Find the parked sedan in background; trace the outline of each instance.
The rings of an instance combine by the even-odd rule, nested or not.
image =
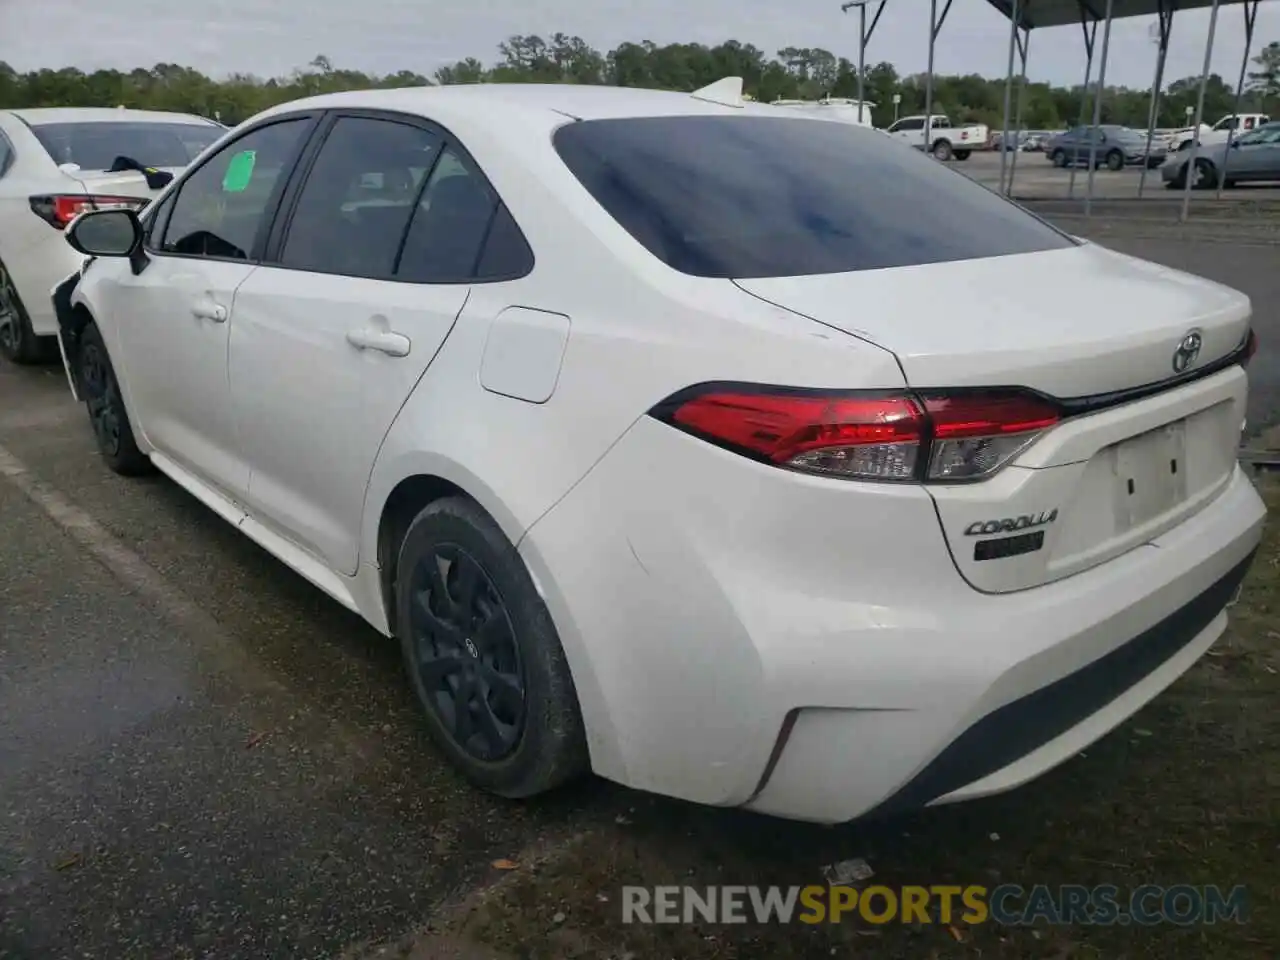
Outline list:
[[[1192,186],[1197,189],[1214,189],[1221,181],[1226,188],[1242,182],[1280,181],[1280,122],[1273,122],[1257,128],[1229,144],[1223,143],[1200,146],[1196,152],[1196,170]],[[1161,178],[1169,189],[1180,189],[1185,186],[1187,169],[1191,154],[1188,149],[1170,156],[1161,169]]]
[[[1103,125],[1095,128],[1085,127],[1073,128],[1047,141],[1043,151],[1055,167],[1066,167],[1073,164],[1088,164],[1092,152],[1095,166],[1104,166],[1111,170],[1121,170],[1126,166],[1146,163],[1149,168],[1156,168],[1165,160],[1166,150],[1163,144],[1153,140],[1149,150],[1147,133],[1126,127],[1113,125]]]
[[[42,358],[55,347],[56,324],[48,291],[82,260],[64,241],[62,230],[81,211],[109,206],[144,207],[166,182],[227,130],[215,121],[191,115],[110,108],[49,108],[0,112],[0,355],[21,364]]]

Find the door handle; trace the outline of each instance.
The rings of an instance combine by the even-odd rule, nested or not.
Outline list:
[[[201,300],[192,305],[192,314],[199,319],[204,319],[219,323],[225,322],[229,316],[226,306],[207,300]]]
[[[374,350],[395,357],[403,357],[409,354],[412,343],[408,337],[393,331],[383,331],[367,329],[356,329],[348,332],[346,336],[348,343],[360,350]]]

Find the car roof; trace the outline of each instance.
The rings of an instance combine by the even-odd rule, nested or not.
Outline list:
[[[195,123],[216,126],[214,121],[196,115],[190,114],[122,108],[92,107],[49,107],[12,110],[8,112],[32,126],[56,123],[135,122]]]
[[[279,105],[257,115],[261,117],[300,110],[352,108],[381,109],[423,116],[447,124],[454,119],[485,120],[496,123],[499,117],[544,117],[548,123],[561,124],[568,120],[577,120],[688,115],[778,115],[781,111],[772,105],[745,102],[739,107],[704,101],[688,93],[597,85],[484,83],[351,91],[316,96]]]

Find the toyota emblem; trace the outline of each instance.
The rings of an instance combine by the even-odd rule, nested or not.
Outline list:
[[[1200,332],[1194,330],[1187,333],[1180,342],[1173,355],[1172,366],[1175,373],[1182,373],[1193,365],[1198,357],[1202,344],[1202,337]]]

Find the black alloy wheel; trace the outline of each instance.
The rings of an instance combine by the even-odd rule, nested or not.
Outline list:
[[[486,764],[501,760],[514,752],[525,731],[527,712],[524,668],[509,612],[488,574],[471,554],[456,544],[440,543],[419,560],[411,576],[410,624],[419,683],[428,705],[460,751]]]
[[[138,449],[115,372],[100,332],[95,323],[88,323],[81,333],[74,364],[78,392],[85,403],[99,453],[112,471],[123,476],[136,476],[150,473],[154,469],[149,457]]]
[[[95,338],[82,345],[79,356],[80,387],[83,391],[91,426],[100,452],[109,459],[119,454],[121,442],[120,402],[118,386],[102,345]]]

